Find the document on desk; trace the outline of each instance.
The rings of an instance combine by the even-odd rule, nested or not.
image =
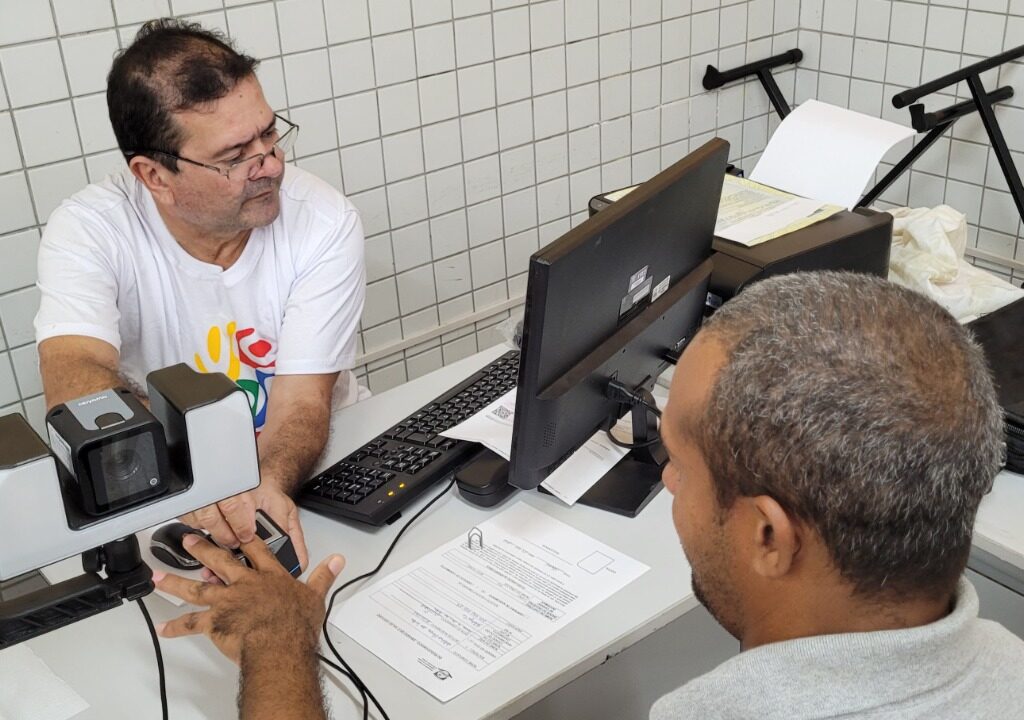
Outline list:
[[[571,506],[605,474],[628,454],[628,450],[612,443],[601,430],[593,436],[577,451],[552,472],[542,483],[542,487],[559,499]],[[515,388],[463,422],[441,433],[447,437],[479,443],[509,461],[511,454],[516,398]],[[619,422],[625,425],[626,436],[630,434],[630,421],[628,415]]]
[[[771,187],[727,174],[724,180],[718,215],[714,235],[751,247],[816,223],[842,210],[840,206],[797,196]]]
[[[774,132],[754,170],[749,175],[749,179],[804,197],[813,198],[852,209],[865,190],[883,156],[897,143],[916,134],[912,128],[814,100],[807,100],[789,114]]]
[[[449,701],[495,673],[648,571],[645,565],[524,503],[516,503],[475,528],[469,528],[426,556],[354,595],[333,611],[329,622],[441,702]]]

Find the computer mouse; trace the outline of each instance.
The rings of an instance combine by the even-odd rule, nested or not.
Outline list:
[[[174,568],[185,570],[197,570],[203,565],[185,550],[182,543],[185,534],[194,533],[203,536],[202,532],[180,522],[166,525],[159,528],[153,533],[150,542],[150,550],[157,559]]]

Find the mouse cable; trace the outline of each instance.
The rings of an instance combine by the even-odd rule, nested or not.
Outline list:
[[[345,669],[364,698],[363,716],[364,720],[368,717],[369,706],[364,699],[368,696],[381,715],[382,720],[390,720],[380,703],[374,695],[342,657],[330,638],[328,630],[328,620],[337,597],[340,593],[352,585],[377,574],[382,568],[392,553],[400,539],[413,523],[427,511],[430,507],[447,494],[455,484],[454,475],[446,486],[422,508],[413,515],[398,532],[388,548],[376,566],[371,570],[345,582],[332,593],[329,600],[323,626],[323,634],[325,641],[337,660]]]
[[[159,679],[159,689],[163,720],[168,720],[168,705],[166,687],[166,681],[164,664],[159,639],[149,612],[142,598],[137,599],[138,605],[144,617],[152,639],[157,662]]]

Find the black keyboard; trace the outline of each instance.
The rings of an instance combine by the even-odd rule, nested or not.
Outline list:
[[[439,433],[457,425],[517,386],[519,366],[519,351],[510,351],[307,482],[295,498],[299,506],[325,515],[377,525],[393,522],[407,505],[426,489],[453,473],[479,448],[478,444],[443,437]]]

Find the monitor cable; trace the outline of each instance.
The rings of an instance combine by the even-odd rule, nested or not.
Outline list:
[[[606,391],[606,396],[611,399],[633,408],[640,406],[645,408],[659,419],[659,427],[662,414],[660,409],[646,398],[642,392],[631,390],[616,380],[612,380],[608,384]],[[624,442],[615,437],[610,427],[606,432],[608,438],[615,445],[624,449],[633,450],[647,448],[661,443],[660,435],[639,443],[632,443]]]
[[[371,570],[345,582],[332,592],[327,607],[322,628],[324,639],[340,666],[319,655],[322,662],[336,670],[349,679],[361,695],[363,702],[363,719],[369,718],[369,699],[380,714],[382,720],[391,720],[375,696],[341,655],[331,640],[328,630],[328,621],[338,595],[352,585],[375,575],[382,569],[403,535],[427,510],[448,493],[455,484],[454,475],[446,486],[423,507],[412,516],[399,531],[376,566]]]
[[[168,710],[168,702],[167,698],[165,670],[159,639],[156,630],[149,612],[142,598],[138,598],[137,603],[144,617],[152,639],[157,662],[159,681],[159,689],[163,720],[168,720],[169,715]]]

